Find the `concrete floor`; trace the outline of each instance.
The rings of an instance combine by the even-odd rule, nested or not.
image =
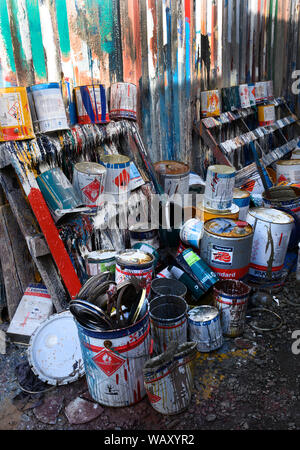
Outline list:
[[[292,347],[294,341],[292,335],[295,330],[300,330],[300,287],[296,285],[293,273],[285,286],[276,296],[279,306],[274,301],[270,308],[282,317],[283,323],[279,329],[271,332],[259,332],[250,327],[248,317],[243,339],[226,338],[222,348],[212,353],[198,353],[196,364],[194,389],[189,407],[185,412],[175,416],[164,416],[154,411],[146,397],[134,406],[123,408],[113,408],[101,406],[92,402],[89,396],[85,377],[69,385],[54,388],[41,396],[25,394],[19,387],[15,375],[15,367],[22,361],[27,362],[26,348],[7,343],[6,354],[0,356],[0,430],[7,430],[200,430],[300,430],[300,354],[293,354]],[[0,330],[6,330],[9,323],[1,323]],[[300,341],[298,345],[294,344],[294,350],[300,349]]]

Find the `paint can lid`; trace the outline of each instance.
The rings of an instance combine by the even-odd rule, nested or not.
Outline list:
[[[114,259],[117,253],[115,250],[99,250],[97,251],[89,252],[86,257],[89,262],[101,262],[108,261]]]
[[[125,251],[118,254],[116,258],[117,262],[126,265],[126,264],[133,265],[140,265],[153,263],[154,257],[154,256],[149,253],[140,250],[134,249],[130,249],[132,250],[125,250]]]
[[[75,164],[75,171],[76,169],[79,173],[80,172],[91,175],[101,175],[105,173],[106,172],[106,168],[104,166],[97,163],[91,162],[82,162]]]
[[[184,173],[186,173],[190,170],[188,165],[182,162],[176,161],[165,160],[157,162],[154,165],[155,171],[159,173],[159,174],[176,175],[180,175]]]
[[[194,308],[189,311],[188,314],[189,319],[194,322],[207,322],[212,320],[219,315],[219,313],[218,309],[212,306],[207,305],[203,305]]]
[[[112,154],[114,155],[103,155],[101,158],[101,162],[102,162],[109,167],[109,165],[121,164],[125,164],[128,163],[129,165],[130,160],[127,156],[116,154]]]
[[[248,236],[253,233],[253,227],[246,222],[242,221],[236,221],[231,219],[221,218],[215,218],[217,219],[212,219],[206,222],[204,226],[205,231],[215,235],[224,237],[233,238],[239,238]]]
[[[216,173],[222,175],[231,175],[236,173],[236,171],[233,167],[225,165],[213,165],[208,167],[208,171]]]
[[[76,325],[73,317],[69,310],[64,312],[52,315],[49,319],[47,319],[35,330],[30,339],[28,351],[28,361],[34,373],[43,381],[53,385],[63,385],[75,381],[80,377],[84,375],[84,369],[80,343]]]
[[[256,208],[250,209],[248,214],[253,217],[260,220],[271,223],[280,224],[289,224],[293,222],[294,220],[292,216],[291,215],[277,209],[269,208],[264,208],[258,207],[260,208]]]

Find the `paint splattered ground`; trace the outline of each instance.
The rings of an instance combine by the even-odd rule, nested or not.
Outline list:
[[[296,286],[293,274],[283,290],[276,294],[279,304],[274,303],[269,307],[283,318],[283,325],[277,330],[270,332],[257,332],[247,324],[243,339],[226,339],[221,350],[208,354],[198,354],[195,376],[195,384],[190,407],[184,412],[175,416],[163,416],[153,410],[146,398],[134,406],[125,408],[111,408],[101,406],[93,402],[89,395],[85,378],[66,386],[56,387],[40,397],[24,393],[19,387],[15,375],[15,367],[23,361],[27,362],[26,349],[7,342],[6,355],[0,355],[0,430],[193,430],[300,430],[300,356],[292,353],[292,333],[296,330],[300,330],[300,307],[291,305],[290,301],[300,303],[300,286]],[[6,331],[8,324],[2,323],[0,328]]]

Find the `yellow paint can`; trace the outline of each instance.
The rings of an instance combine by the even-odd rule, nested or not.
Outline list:
[[[7,88],[0,88],[0,142],[6,141],[32,139],[35,138],[29,107],[27,93],[25,87],[11,87]]]
[[[205,223],[206,222],[212,219],[219,218],[224,218],[238,220],[239,216],[239,211],[240,211],[239,207],[235,204],[232,204],[231,208],[228,210],[209,210],[205,208],[204,204],[203,195],[199,195],[200,199],[202,196],[202,199],[197,203],[196,208],[196,218],[200,220]]]

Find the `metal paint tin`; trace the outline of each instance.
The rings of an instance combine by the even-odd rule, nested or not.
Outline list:
[[[100,84],[93,85],[89,85],[74,87],[78,121],[79,124],[101,123],[105,123],[109,122],[109,115],[108,110],[106,90],[104,86]]]
[[[136,120],[137,102],[137,86],[131,83],[119,82],[117,83],[113,83],[110,88],[110,110],[109,115],[111,119],[131,119]]]
[[[170,196],[174,194],[189,194],[189,180],[190,170],[188,165],[184,163],[176,161],[171,161],[166,160],[154,163],[154,168],[158,176],[160,184],[163,188],[165,193]]]
[[[173,295],[165,295],[163,296],[159,296],[151,300],[150,305],[150,315],[151,333],[153,340],[153,349],[158,354],[163,353],[171,342],[176,342],[178,345],[187,341],[187,314],[188,306],[185,300],[181,297]]]
[[[300,188],[293,186],[276,186],[269,189],[269,194],[271,198],[268,197],[264,191],[263,195],[263,201],[264,207],[271,208],[282,208],[292,213],[296,214],[300,221]]]
[[[205,222],[210,220],[214,218],[222,218],[238,220],[239,216],[239,207],[235,204],[233,203],[228,211],[222,210],[216,210],[214,211],[206,209],[204,205],[204,198],[202,195],[202,199],[196,206],[196,218],[205,223]]]
[[[275,107],[272,103],[272,105],[262,105],[258,106],[258,116],[259,126],[267,126],[271,125],[275,122],[276,118],[275,113]]]
[[[221,317],[221,322],[223,334],[224,336],[233,337],[237,337],[243,334],[245,325],[245,319],[249,296],[251,288],[241,281],[233,280],[228,280],[224,281],[220,281],[214,288],[214,306],[219,310]]]
[[[169,415],[179,414],[185,410],[189,405],[191,399],[194,380],[194,368],[197,352],[196,347],[196,343],[187,342],[178,346],[175,353],[171,353],[163,354],[153,358],[146,362],[143,370],[144,376],[144,383],[149,401],[154,410],[162,414]]]
[[[153,264],[153,268],[155,269],[159,261],[160,257],[158,251],[151,245],[147,243],[138,242],[132,246],[132,249],[134,249],[142,251],[150,254],[153,255],[154,259]]]
[[[300,183],[300,163],[299,159],[294,160],[293,159],[289,160],[283,160],[276,162],[276,172],[277,182],[278,184],[282,183],[295,184]]]
[[[289,242],[294,223],[293,217],[286,213],[272,208],[254,208],[249,210],[247,218],[248,223],[251,224],[254,230],[254,235],[249,273],[252,279],[256,281],[268,281],[277,280],[281,278],[284,265],[284,260],[286,255]]]
[[[116,257],[116,272],[115,279],[118,284],[128,279],[132,279],[133,278],[137,280],[141,287],[146,289],[146,296],[148,297],[150,293],[154,262],[154,257],[152,254],[139,250],[132,249],[130,250],[126,250],[120,253]]]
[[[190,245],[197,248],[200,248],[200,242],[202,238],[203,234],[203,227],[204,223],[201,221],[197,219],[191,219],[186,222],[183,225],[180,231],[180,238],[185,244]]]
[[[69,129],[65,108],[59,83],[50,83],[46,84],[39,84],[28,87],[27,92],[30,97],[30,103],[34,126],[38,129],[40,133],[44,133],[61,130]]]
[[[4,141],[32,139],[36,136],[34,134],[32,121],[29,108],[29,101],[25,87],[12,87],[8,88],[0,88],[0,142]]]
[[[252,227],[246,222],[217,218],[206,222],[204,226],[204,234],[201,243],[201,256],[206,262],[218,275],[219,279],[241,279],[248,275],[251,256],[251,251],[254,233]]]
[[[130,226],[129,230],[131,247],[132,247],[137,243],[146,243],[153,247],[157,249],[159,249],[160,245],[159,241],[158,230],[156,229],[152,229],[150,228],[150,224],[146,223],[138,223],[131,226]]]
[[[104,193],[110,195],[114,201],[122,203],[122,202],[126,201],[130,193],[130,161],[128,157],[121,155],[106,155],[102,157],[101,162],[105,167],[107,172],[106,175],[105,186]]]
[[[200,352],[208,352],[213,351],[219,348],[223,345],[223,337],[219,311],[217,308],[207,305],[203,305],[191,309],[188,313],[188,332],[189,340],[197,343],[197,350]]]
[[[72,185],[68,179],[64,174],[60,168],[53,168],[43,173],[36,178],[38,184],[44,198],[51,212],[54,216],[58,218],[59,216],[56,211],[59,210],[67,210],[76,208],[80,206],[80,200],[77,195]]]
[[[150,341],[151,341],[150,335],[149,312],[147,311],[145,315],[139,321],[128,327],[120,329],[108,331],[97,331],[89,329],[80,324],[76,321],[85,369],[86,378],[90,395],[97,402],[103,405],[115,407],[129,406],[134,404],[143,398],[146,394],[143,381],[143,367],[145,363],[149,358]]]
[[[97,275],[103,272],[107,272],[108,271],[114,274],[116,265],[116,256],[117,252],[113,250],[100,250],[94,251],[89,253],[86,258],[86,263],[87,275],[92,276]]]
[[[246,220],[250,205],[250,192],[235,188],[234,190],[233,197],[233,203],[238,206],[239,210],[239,215],[238,219],[243,221],[247,221]]]
[[[182,256],[184,260],[189,267],[196,278],[199,281],[205,292],[207,291],[215,284],[219,281],[217,274],[209,267],[203,259],[199,257],[196,253],[189,249],[182,252]],[[179,255],[177,258],[181,257]]]
[[[185,298],[185,297],[187,293],[187,289],[185,285],[181,282],[180,281],[175,279],[161,278],[157,278],[152,281],[151,286],[151,297],[154,298],[158,296],[164,296],[173,295]]]
[[[235,176],[236,172],[234,168],[229,166],[221,165],[216,165],[212,166],[209,166],[207,172],[205,188],[204,199],[204,208],[211,210],[230,210],[233,202],[233,192],[235,180]]]
[[[82,162],[75,164],[73,172],[73,179],[72,183],[75,190],[82,203],[88,206],[100,206],[101,200],[101,195],[104,189],[106,174],[106,170],[103,165],[91,162]]]

